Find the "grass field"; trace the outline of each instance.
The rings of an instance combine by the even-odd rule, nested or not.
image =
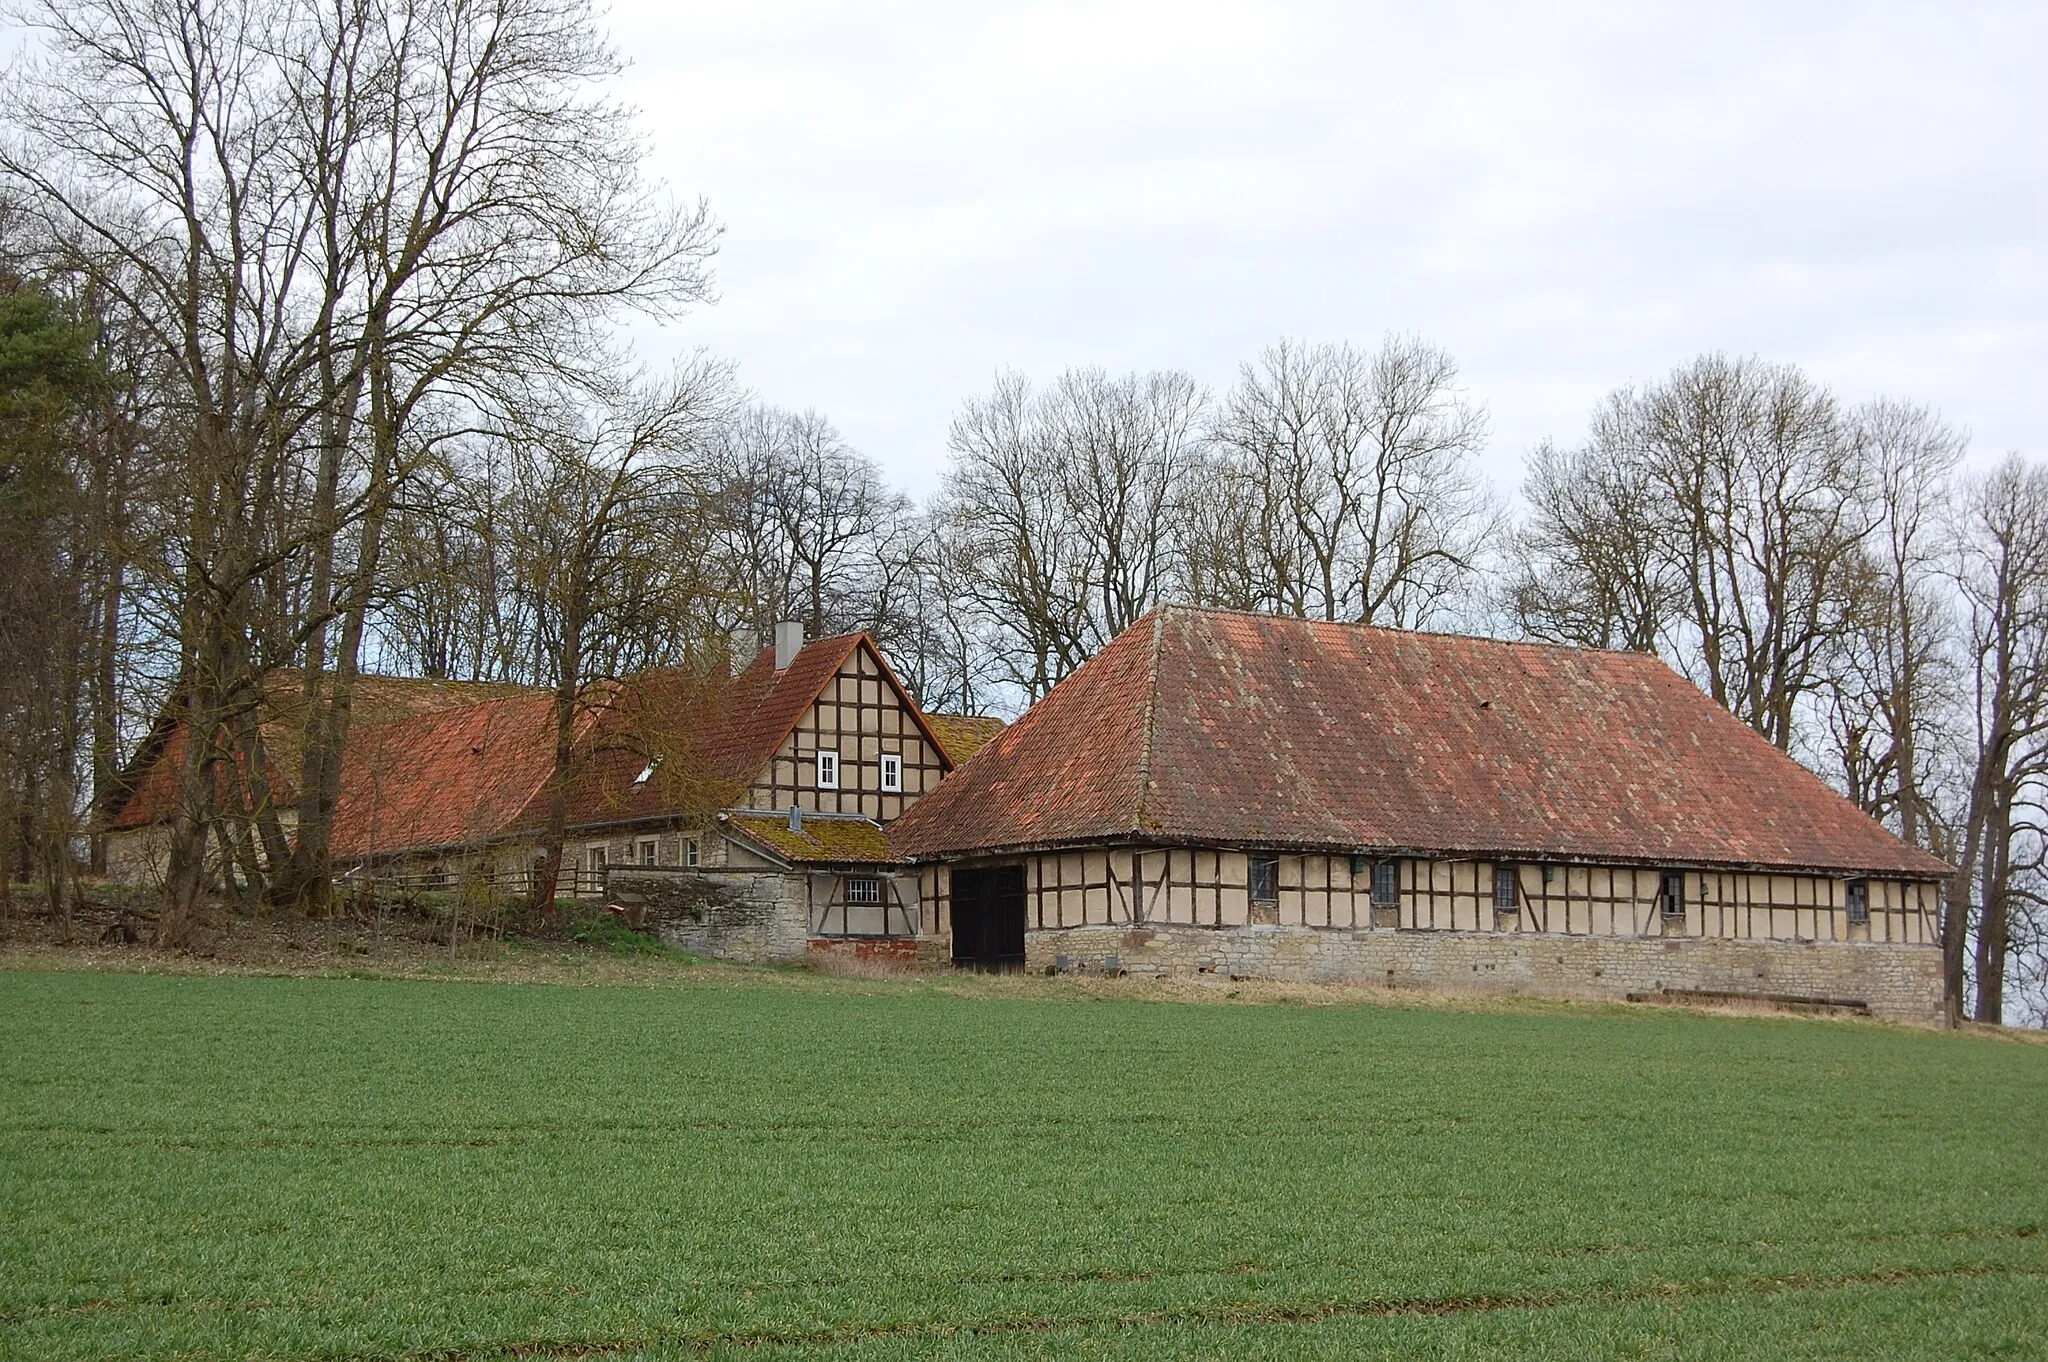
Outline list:
[[[0,1354],[9,1357],[1265,1357],[2048,1358],[2048,1047],[1850,1024],[1594,1009],[1200,1005],[1033,990],[759,976],[736,970],[668,987],[562,987],[363,980],[0,973]]]

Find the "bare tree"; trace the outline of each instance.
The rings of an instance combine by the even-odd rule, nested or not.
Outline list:
[[[241,783],[275,900],[317,909],[328,886],[326,838],[365,625],[395,494],[432,446],[417,417],[455,392],[487,391],[511,372],[578,364],[598,324],[619,304],[671,310],[703,297],[714,230],[702,207],[676,211],[638,182],[641,146],[625,112],[592,92],[615,68],[583,0],[350,0],[309,8],[277,0],[51,3],[31,7],[43,52],[14,72],[0,160],[54,258],[83,271],[159,353],[174,357],[178,530],[175,539],[179,698],[190,734],[162,938],[178,939],[200,894],[216,793]],[[301,665],[306,717],[295,841],[284,838],[257,716],[262,673],[287,662]]]
[[[1967,441],[1927,408],[1882,399],[1852,411],[1850,422],[1875,524],[1863,543],[1860,570],[1851,578],[1853,627],[1836,641],[1837,656],[1827,669],[1826,740],[1849,795],[1874,816],[1889,820],[1907,841],[1928,846],[1939,822],[1931,789],[1936,750],[1958,681],[1949,651],[1954,625],[1951,594],[1944,588],[1942,567],[1952,551],[1951,481]]]
[[[1669,549],[1668,518],[1643,470],[1642,450],[1635,445],[1626,404],[1611,400],[1595,417],[1593,433],[1585,444],[1569,450],[1545,443],[1531,453],[1524,491],[1531,515],[1517,537],[1518,568],[1505,604],[1514,621],[1527,636],[1579,646],[1655,652],[1681,616],[1680,573]]]
[[[1947,892],[1943,937],[1947,1005],[1952,1022],[1963,1014],[1971,938],[1975,937],[1975,1017],[1992,1022],[2001,1019],[2011,920],[2016,906],[2037,906],[2041,809],[2048,772],[2048,470],[2012,456],[1968,488],[1959,583],[1966,608],[1972,667],[1975,746],[1954,876]]]
[[[713,635],[699,557],[689,551],[698,524],[689,476],[709,432],[725,411],[725,373],[717,366],[701,364],[680,370],[659,386],[620,384],[587,394],[560,388],[539,390],[505,413],[499,430],[517,497],[502,526],[513,538],[510,566],[535,620],[536,671],[553,689],[554,754],[535,903],[551,908],[562,865],[570,787],[579,759],[578,741],[596,706],[610,701],[619,677],[677,655],[649,656],[649,641],[659,639],[675,650]]]
[[[1500,513],[1471,467],[1487,436],[1484,412],[1463,397],[1450,355],[1417,339],[1391,336],[1369,354],[1348,346],[1277,343],[1244,367],[1217,424],[1216,440],[1233,455],[1234,476],[1209,484],[1211,489],[1255,506],[1241,550],[1256,575],[1252,591],[1231,594],[1285,614],[1413,627],[1434,620],[1472,584],[1485,548],[1501,526]]]
[[[1034,699],[1161,601],[1179,596],[1184,575],[1176,556],[1178,518],[1206,438],[1207,395],[1189,376],[1171,371],[1113,377],[1098,368],[1070,370],[1040,393],[1018,374],[1000,375],[992,394],[969,401],[953,421],[950,438],[953,455],[941,511],[958,564],[961,587],[997,630],[1009,680]]]

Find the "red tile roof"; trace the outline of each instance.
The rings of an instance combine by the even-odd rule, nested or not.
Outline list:
[[[346,753],[331,845],[339,858],[473,844],[544,827],[554,758],[553,697],[543,691],[376,677],[367,714],[392,721],[355,724]],[[738,675],[707,675],[681,668],[657,670],[593,690],[577,723],[578,761],[568,786],[570,828],[706,814],[733,801],[758,774],[856,648],[868,648],[886,676],[889,669],[866,635],[852,634],[811,642],[779,673],[766,651]],[[172,728],[141,761],[137,795],[128,800],[114,826],[128,828],[168,819],[175,810],[175,784],[184,731]],[[281,709],[270,725],[288,727],[290,690],[280,688]],[[273,758],[272,766],[286,772],[297,764]],[[460,701],[494,693],[501,697],[465,704]]]
[[[357,726],[380,724],[500,697],[533,693],[526,688],[512,684],[366,675],[359,677],[352,703]],[[110,830],[123,831],[169,821],[178,809],[177,783],[185,749],[186,727],[167,712],[128,766],[128,791],[109,823]],[[280,805],[295,802],[305,710],[302,680],[296,671],[281,669],[266,675],[260,726],[266,749],[273,800]]]
[[[352,858],[397,848],[428,848],[480,843],[504,833],[543,792],[554,761],[553,695],[535,692],[356,730],[348,747],[332,832],[332,853],[338,858]]]
[[[1948,867],[1903,842],[1729,715],[1660,661],[1646,656],[1173,607],[1144,619],[1062,683],[890,828],[894,846],[919,856],[1118,840],[1846,871],[1940,877]]]
[[[616,700],[592,737],[570,790],[571,825],[603,824],[702,813],[733,803],[760,774],[824,689],[858,649],[866,649],[885,677],[895,678],[871,640],[865,634],[849,634],[809,642],[782,672],[775,669],[770,651],[728,681],[710,685],[701,676],[676,669],[644,673],[621,684]],[[946,752],[909,696],[898,686],[910,711],[944,756]],[[645,782],[636,781],[655,754],[663,758]]]

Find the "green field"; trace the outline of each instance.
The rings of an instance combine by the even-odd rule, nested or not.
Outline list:
[[[0,1357],[1270,1357],[2048,1358],[2048,1047],[1852,1024],[1595,1009],[1201,1005],[1041,989],[826,980],[730,972],[662,988],[37,973],[0,973]]]

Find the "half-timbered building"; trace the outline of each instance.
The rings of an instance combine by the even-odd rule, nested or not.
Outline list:
[[[562,787],[567,829],[564,886],[651,911],[658,927],[687,946],[744,958],[790,958],[831,943],[914,942],[920,919],[916,876],[887,843],[884,827],[923,797],[1001,723],[976,716],[926,716],[865,633],[804,642],[799,625],[782,624],[771,647],[734,675],[655,670],[594,691],[573,721],[573,759]],[[554,697],[532,689],[465,694],[459,686],[378,680],[413,697],[409,708],[351,733],[330,844],[343,880],[400,880],[414,888],[488,884],[516,894],[529,886],[557,788]],[[147,854],[176,810],[175,765],[183,738],[172,732],[144,766],[112,826],[127,850],[117,861],[134,879],[149,877]]]
[[[1947,866],[1891,834],[1654,657],[1171,607],[1145,618],[1068,678],[890,830],[894,848],[921,863],[920,930],[974,966],[1227,974],[1591,996],[1742,997],[1932,1020],[1940,1003],[1936,896]]]

